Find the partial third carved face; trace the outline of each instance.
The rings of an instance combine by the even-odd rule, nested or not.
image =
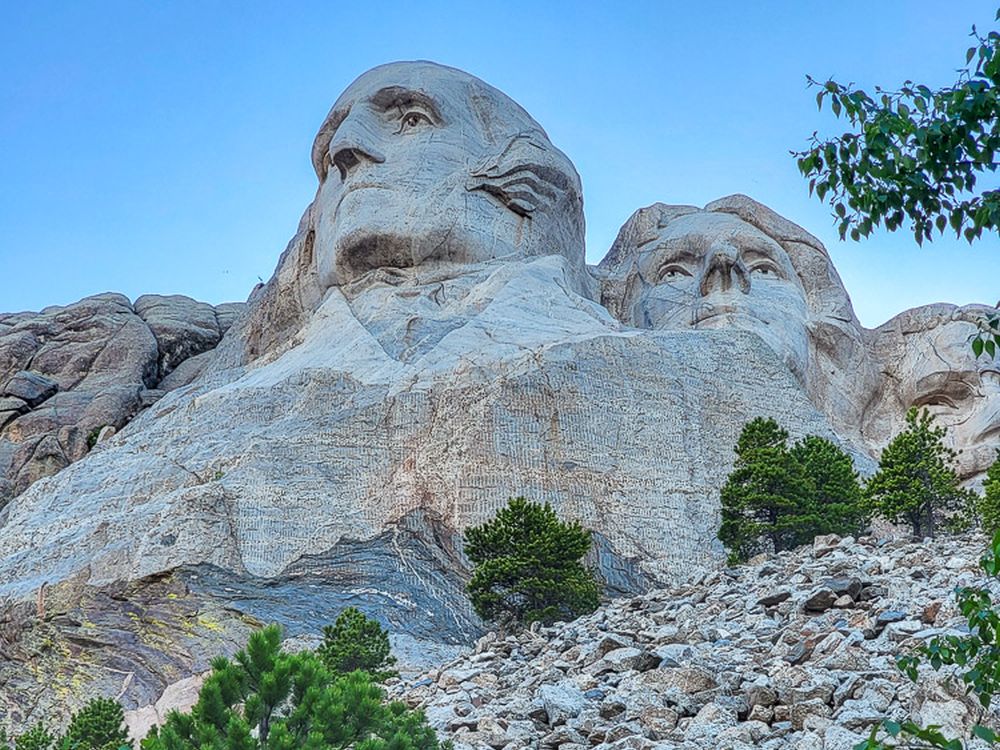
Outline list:
[[[638,250],[637,269],[641,287],[634,312],[636,326],[662,329],[716,329],[735,328],[755,332],[781,356],[791,369],[801,375],[806,371],[809,347],[807,328],[808,311],[805,292],[786,251],[775,241],[753,226],[730,214],[699,211],[672,219]]]

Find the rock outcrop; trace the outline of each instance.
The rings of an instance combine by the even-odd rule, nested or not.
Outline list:
[[[79,686],[58,697],[63,708],[127,675],[114,689],[128,708],[147,707],[166,685],[204,669],[204,655],[229,649],[255,624],[276,620],[296,635],[330,621],[344,605],[358,606],[416,643],[463,645],[483,632],[466,601],[462,531],[487,519],[514,494],[543,500],[597,532],[593,560],[608,593],[633,594],[720,567],[718,498],[742,424],[757,416],[774,416],[794,437],[819,434],[843,445],[863,473],[873,470],[855,394],[869,387],[865,338],[825,252],[805,231],[740,195],[719,201],[705,212],[687,208],[646,217],[672,241],[697,236],[706,256],[672,272],[697,278],[696,289],[743,294],[770,289],[748,330],[702,330],[654,323],[666,265],[636,287],[627,283],[634,259],[623,244],[598,270],[605,292],[584,261],[581,183],[572,164],[525,111],[498,90],[461,71],[422,62],[385,65],[362,75],[336,101],[312,145],[318,190],[270,280],[252,293],[245,313],[174,297],[99,296],[65,308],[0,317],[0,462],[11,501],[0,512],[0,591],[11,632],[0,669],[0,698],[21,722],[46,709],[47,685]],[[46,642],[58,651],[37,669],[24,670]],[[569,697],[556,685],[547,699],[560,716]],[[722,301],[718,320],[740,318],[738,309]],[[750,283],[752,272],[782,277]],[[103,617],[105,637],[88,628]]]
[[[851,750],[880,720],[912,717],[925,724],[940,724],[946,736],[961,736],[974,722],[1000,727],[997,711],[985,713],[952,672],[922,668],[917,684],[910,683],[897,668],[894,659],[935,636],[965,632],[965,625],[953,602],[955,586],[987,584],[977,562],[987,540],[977,536],[919,543],[820,536],[813,547],[756,559],[743,567],[712,572],[675,587],[609,603],[581,619],[504,636],[491,632],[479,639],[472,651],[425,673],[408,676],[390,687],[390,694],[424,710],[442,738],[454,739],[456,750],[518,750],[522,748],[594,748],[598,750],[751,750]],[[986,586],[996,595],[999,587],[992,581]]]
[[[594,272],[602,281],[602,301],[617,319],[630,326],[660,330],[744,330],[756,333],[797,376],[815,405],[839,433],[861,442],[875,456],[903,425],[909,407],[929,408],[949,430],[949,442],[959,453],[959,476],[973,487],[981,483],[1000,443],[1000,373],[994,359],[975,356],[968,342],[991,309],[981,305],[956,306],[939,304],[908,310],[874,330],[863,328],[824,246],[808,232],[745,195],[734,195],[714,201],[703,208],[658,203],[636,211],[621,229],[611,249]]]
[[[243,304],[214,307],[183,297],[142,296],[134,306],[121,294],[101,294],[67,306],[50,307],[38,313],[0,314],[0,507],[40,478],[54,474],[89,453],[103,427],[122,428],[136,413],[155,399],[163,376],[188,357],[209,351],[217,344]]]

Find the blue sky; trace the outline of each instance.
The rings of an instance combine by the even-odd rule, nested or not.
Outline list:
[[[831,133],[838,127],[829,112],[818,113],[804,75],[891,86],[910,78],[933,85],[947,84],[964,58],[970,24],[993,29],[993,2],[943,3],[939,0],[589,3],[299,2],[247,2],[71,2],[5,3],[0,9],[0,311],[35,309],[103,291],[181,293],[212,302],[244,299],[258,279],[267,279],[316,187],[308,153],[314,133],[339,92],[368,67],[397,59],[430,59],[470,71],[517,99],[547,130],[553,141],[573,159],[584,182],[589,262],[598,262],[631,211],[655,201],[699,204],[736,192],[745,192],[810,230],[827,244],[865,325],[876,325],[905,308],[934,301],[997,303],[1000,242],[995,235],[972,246],[945,237],[919,250],[906,232],[882,233],[862,243],[839,242],[826,207],[810,197],[788,151],[802,147],[813,130]]]

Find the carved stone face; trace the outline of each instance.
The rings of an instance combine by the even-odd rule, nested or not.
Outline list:
[[[314,204],[316,263],[320,282],[326,287],[348,283],[374,269],[408,269],[429,261],[475,263],[495,258],[561,253],[583,266],[583,223],[579,179],[568,159],[549,142],[544,132],[514,101],[466,73],[434,64],[418,62],[383,65],[360,76],[338,99],[315,141],[312,161],[322,184]]]
[[[926,408],[935,415],[937,424],[948,428],[948,441],[955,448],[962,449],[957,459],[960,475],[965,479],[984,473],[997,457],[997,449],[1000,445],[1000,362],[975,357],[968,341],[978,328],[967,320],[953,319],[942,323],[931,329],[904,334],[904,347],[898,360],[888,363],[890,378],[898,384],[901,412],[912,406]]]
[[[634,294],[633,325],[656,329],[714,329],[737,328],[757,333],[800,376],[806,371],[809,353],[809,342],[806,324],[809,316],[804,288],[787,253],[776,241],[745,221],[731,214],[697,211],[670,220],[657,230],[655,237],[637,248],[636,262],[639,290]]]

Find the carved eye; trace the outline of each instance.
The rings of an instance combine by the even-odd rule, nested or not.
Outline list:
[[[692,274],[685,268],[677,264],[668,264],[661,269],[659,275],[659,280],[671,282],[680,280],[684,277],[690,277]]]
[[[781,274],[777,266],[769,261],[761,261],[751,266],[750,270],[752,274],[756,274],[771,278],[780,278]]]
[[[431,124],[430,118],[425,114],[418,110],[409,110],[402,115],[400,119],[400,127],[398,132],[402,132],[416,128],[424,123]]]

